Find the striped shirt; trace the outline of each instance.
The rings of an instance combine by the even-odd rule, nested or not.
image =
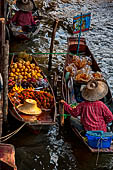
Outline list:
[[[81,116],[81,122],[84,127],[84,128],[86,131],[101,130],[105,132],[107,131],[107,123],[111,122],[113,119],[113,115],[111,111],[109,109],[103,102],[99,101],[92,102],[86,101],[82,102],[75,108],[71,108],[66,102],[64,105],[64,109],[73,116],[75,117],[80,116]]]

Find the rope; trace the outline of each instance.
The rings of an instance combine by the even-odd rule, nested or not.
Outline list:
[[[98,150],[96,162],[96,166],[97,166],[99,158],[99,152],[100,154],[99,150],[101,147],[102,149],[102,141],[104,140],[106,140],[101,137],[98,141],[97,146],[98,146]],[[99,144],[101,144],[100,148],[99,148]]]
[[[0,142],[3,142],[7,140],[13,136],[21,130],[25,125],[26,123],[27,125],[26,121],[24,124],[14,131],[7,135],[0,138],[0,140],[3,139],[5,139]]]
[[[96,166],[97,166],[99,158],[99,148],[100,150],[99,145],[101,140],[101,144],[102,142],[101,137],[98,141],[97,146],[98,146],[98,150],[96,162]]]

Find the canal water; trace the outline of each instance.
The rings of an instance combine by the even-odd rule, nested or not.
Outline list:
[[[40,30],[39,34],[29,41],[24,43],[20,42],[12,42],[10,46],[10,52],[21,51],[25,50],[32,53],[45,53],[49,52],[52,31],[54,19],[57,18],[59,19],[59,24],[56,33],[54,45],[54,53],[67,53],[67,37],[72,36],[72,28],[73,16],[83,13],[91,12],[91,26],[89,31],[81,34],[86,38],[86,41],[89,47],[101,69],[105,77],[108,81],[112,93],[113,95],[113,29],[113,0],[55,0],[44,0],[38,2],[39,10],[39,14],[43,17],[41,21]],[[45,130],[41,129],[38,135],[33,134],[26,128],[22,129],[18,134],[11,138],[8,142],[15,145],[16,153],[16,163],[19,170],[113,170],[113,155],[99,154],[98,164],[96,165],[97,158],[97,154],[93,154],[89,153],[86,149],[74,136],[69,128],[64,131],[60,129],[59,124],[59,117],[55,125],[50,127]],[[40,66],[44,71],[47,75],[52,77],[54,72],[58,74],[60,78],[65,60],[65,54],[54,54],[52,61],[52,70],[48,73],[48,57],[47,53],[42,55],[36,55],[38,61]],[[60,87],[57,92],[60,99]]]

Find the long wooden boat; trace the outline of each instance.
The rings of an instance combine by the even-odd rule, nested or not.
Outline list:
[[[39,126],[50,125],[52,125],[56,123],[56,102],[53,90],[47,78],[43,72],[39,67],[34,57],[24,52],[20,52],[18,56],[13,56],[9,69],[9,91],[8,95],[9,99],[9,109],[10,115],[14,118],[13,123],[14,124],[15,124],[14,120],[17,120],[17,122],[26,123],[30,128],[34,129],[34,130],[39,128]],[[38,106],[41,110],[42,111],[40,115],[24,114],[17,109],[18,104],[24,104],[24,103],[26,99],[32,99],[36,101]]]
[[[75,59],[73,56],[77,54],[78,42],[78,38],[74,37],[70,37],[69,39],[68,37],[68,54],[67,54],[64,68],[63,72],[62,81],[62,95],[68,104],[72,104],[73,100],[74,97],[79,104],[82,100],[81,94],[80,92],[81,86],[86,84],[91,78],[87,74],[86,76],[87,71],[82,73],[81,71],[80,74],[80,75],[76,77],[72,75],[72,70],[71,68],[70,74],[73,79],[72,85],[75,85],[72,87],[77,90],[76,94],[74,91],[73,97],[71,93],[73,92],[72,88],[70,93],[70,86],[67,79],[69,78],[69,75],[66,73],[70,71],[69,70],[70,63],[72,67],[74,65],[72,64],[74,61],[74,64],[78,64],[79,63],[75,63]],[[86,44],[85,38],[81,38],[80,40],[79,53],[79,57],[83,56],[82,60],[85,57],[87,57],[90,62],[91,71],[94,77],[93,78],[94,79],[100,79],[107,83],[103,76],[102,77],[102,73],[95,59]],[[70,123],[71,127],[74,133],[82,142],[87,147],[89,151],[94,152],[98,152],[98,149],[91,148],[86,141],[84,137],[80,131],[76,128],[71,125],[71,122]],[[108,93],[105,97],[103,101],[109,108],[113,113],[113,107],[112,96],[109,87]],[[110,148],[99,149],[99,152],[106,153],[113,153],[113,146],[112,143]],[[61,119],[62,123],[62,125],[65,121],[64,117],[61,115]],[[71,120],[69,116],[68,115],[67,120],[71,121]],[[63,110],[61,114],[64,112]],[[79,75],[79,70],[78,73]],[[82,75],[83,75],[85,76],[81,76]],[[68,67],[68,71],[67,69]],[[85,73],[85,75],[83,74]]]
[[[17,26],[12,23],[9,24],[9,21],[6,23],[8,23],[6,28],[7,34],[8,37],[6,37],[10,39],[9,40],[15,39],[18,40],[28,40],[32,38],[36,35],[37,35],[40,29],[40,22],[41,16],[39,16],[38,11],[34,11],[32,12],[33,16],[33,17],[36,23],[36,26],[33,26],[32,30],[31,28],[26,28],[27,30],[29,29],[32,31],[23,31],[21,26]],[[17,5],[10,5],[9,3],[7,15],[7,20],[11,20],[10,19],[18,9],[16,6]]]

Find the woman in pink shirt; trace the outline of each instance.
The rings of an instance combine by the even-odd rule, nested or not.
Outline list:
[[[112,113],[106,105],[101,101],[98,100],[102,99],[108,92],[108,87],[106,83],[102,81],[98,81],[93,80],[89,81],[87,85],[83,88],[82,93],[82,97],[86,100],[82,102],[75,108],[71,108],[71,106],[67,104],[64,100],[61,100],[61,103],[64,104],[64,109],[70,114],[74,117],[80,116],[80,121],[83,126],[85,130],[86,131],[101,130],[105,132],[107,131],[107,124],[111,122],[112,122],[113,118],[113,114]],[[80,128],[80,125],[79,126]]]
[[[22,30],[25,31],[29,32],[30,30],[31,32],[32,27],[35,27],[36,25],[36,23],[33,18],[32,14],[31,10],[32,12],[33,7],[33,3],[29,0],[17,0],[16,3],[16,5],[20,10],[16,12],[12,19],[10,20],[10,24],[11,22],[13,23],[17,26],[22,26]]]

